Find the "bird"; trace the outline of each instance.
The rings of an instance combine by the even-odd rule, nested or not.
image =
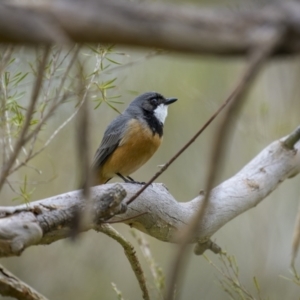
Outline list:
[[[95,154],[92,166],[92,186],[104,184],[114,177],[118,176],[128,183],[140,183],[129,176],[137,170],[149,160],[160,146],[163,138],[163,131],[164,123],[168,113],[168,106],[178,100],[177,98],[166,98],[158,92],[146,92],[135,98],[129,105],[124,112],[117,116],[108,126],[105,131],[101,142]]]

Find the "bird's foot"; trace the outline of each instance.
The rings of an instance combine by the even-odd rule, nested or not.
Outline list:
[[[128,176],[126,177],[128,178],[130,183],[144,185],[147,183],[145,182],[143,182],[135,181],[132,177]]]

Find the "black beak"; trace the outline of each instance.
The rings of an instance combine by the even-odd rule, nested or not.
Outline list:
[[[165,102],[164,101],[164,105],[169,105],[177,101],[179,99],[175,98],[167,98]]]

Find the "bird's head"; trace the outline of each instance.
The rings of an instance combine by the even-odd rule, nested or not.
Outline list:
[[[145,112],[149,114],[153,114],[153,115],[160,123],[164,124],[164,122],[167,116],[168,112],[168,106],[178,100],[176,99],[178,98],[166,98],[160,94],[155,92],[148,92],[139,96],[131,102],[129,108],[133,108],[137,107],[141,109]]]

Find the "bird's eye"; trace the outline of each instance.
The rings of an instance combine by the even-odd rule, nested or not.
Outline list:
[[[151,104],[155,106],[158,104],[158,100],[155,98],[154,98],[150,100]]]

